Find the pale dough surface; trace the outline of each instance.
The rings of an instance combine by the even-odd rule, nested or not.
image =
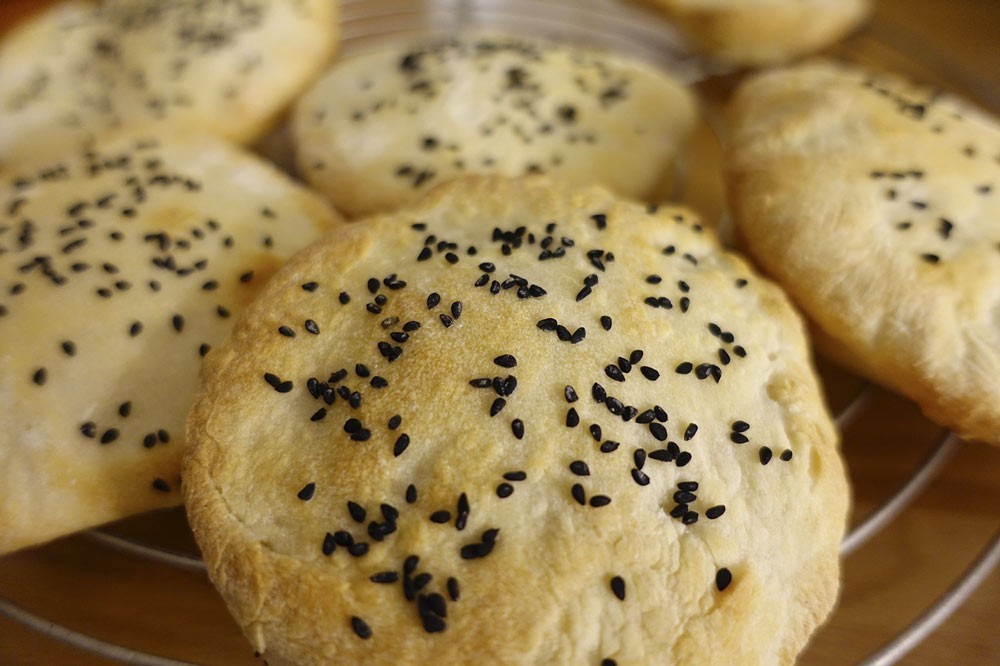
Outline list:
[[[868,15],[871,9],[871,0],[640,0],[645,4],[652,5],[664,11],[689,38],[708,55],[733,64],[755,66],[770,65],[814,52],[836,42],[858,26]]]
[[[622,195],[637,198],[655,198],[671,178],[675,160],[695,122],[695,98],[679,81],[642,63],[592,49],[497,35],[481,35],[443,42],[379,50],[338,62],[297,104],[293,128],[299,170],[309,182],[349,215],[388,211],[414,200],[434,185],[465,174],[549,174],[580,184],[599,183]]]
[[[325,202],[253,156],[207,135],[161,136],[128,133],[57,161],[24,165],[0,175],[0,549],[0,554],[145,510],[180,504],[179,469],[184,440],[183,423],[195,392],[201,356],[224,337],[237,314],[286,258],[337,221]]]
[[[824,345],[850,366],[916,401],[930,418],[967,438],[1000,444],[1000,195],[1000,127],[996,119],[949,95],[911,84],[898,77],[825,62],[817,62],[761,75],[740,89],[731,108],[730,203],[741,238],[758,263],[779,281],[834,345]]]
[[[75,0],[54,5],[0,41],[0,164],[70,151],[112,129],[154,123],[187,127],[242,142],[252,141],[268,129],[282,110],[327,63],[337,41],[337,3],[332,0],[169,0],[105,0],[97,4]]]
[[[272,664],[412,664],[445,663],[543,664],[658,663],[695,664],[790,664],[834,603],[848,494],[835,431],[821,399],[800,321],[781,292],[736,256],[725,252],[690,210],[628,203],[599,188],[565,189],[546,180],[487,178],[456,180],[395,215],[370,218],[314,244],[291,260],[237,323],[230,339],[204,366],[202,389],[189,421],[183,484],[189,516],[211,576],[255,648]],[[305,321],[315,322],[318,334],[304,333]]]

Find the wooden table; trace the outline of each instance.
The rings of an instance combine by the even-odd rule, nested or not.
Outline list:
[[[255,663],[249,648],[203,574],[165,566],[110,549],[85,536],[74,536],[49,545],[0,558],[0,595],[55,623],[110,642],[173,658],[218,665]],[[904,628],[940,595],[964,570],[1000,526],[1000,449],[965,444],[922,496],[870,542],[845,559],[842,603],[799,661],[805,666],[841,665],[855,663]],[[867,31],[850,42],[849,50],[864,60],[906,70],[945,86],[959,88],[982,104],[1000,110],[1000,51],[995,30],[1000,23],[1000,3],[989,0],[882,0]],[[939,432],[908,402],[876,389],[864,415],[844,433],[844,450],[853,484],[855,522],[882,503],[913,472]],[[1000,664],[1000,571],[996,571],[937,632],[911,652],[901,663],[917,666]],[[115,662],[81,651],[0,616],[0,664],[107,664]],[[192,546],[181,511],[137,518],[115,527],[115,531],[191,550]],[[835,412],[856,392],[859,383],[847,374],[820,363],[830,402]],[[687,195],[711,216],[721,213],[720,184],[714,171],[706,171]],[[0,0],[0,33],[46,2]],[[700,87],[711,103],[721,103],[734,82],[730,78]],[[711,159],[718,159],[718,145],[703,136],[699,148]]]

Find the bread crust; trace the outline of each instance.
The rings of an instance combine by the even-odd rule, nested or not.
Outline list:
[[[698,48],[718,60],[738,65],[759,66],[775,64],[815,52],[842,39],[866,19],[871,9],[870,0],[642,0],[663,10]]]
[[[189,517],[212,579],[257,652],[276,664],[393,664],[460,663],[472,656],[497,664],[574,663],[790,663],[832,607],[838,586],[838,551],[849,497],[834,430],[813,374],[801,323],[780,291],[719,245],[688,209],[665,207],[653,212],[596,188],[573,188],[546,180],[481,177],[446,184],[398,214],[371,218],[325,238],[292,259],[239,321],[228,343],[204,364],[200,396],[189,418],[183,488]],[[739,346],[718,381],[673,371],[684,360],[717,359],[718,348]],[[320,334],[291,340],[274,334],[277,325],[316,320]],[[356,409],[340,398],[325,404],[326,381],[361,395]],[[689,525],[668,514],[683,499],[702,519]],[[622,354],[637,361],[618,382],[606,365]],[[548,317],[587,334],[575,344],[542,320]],[[656,457],[673,446],[694,456],[686,465]],[[622,416],[632,404],[642,413],[656,404],[666,410],[667,421],[641,414]],[[511,273],[528,280],[522,297],[503,285]],[[750,422],[746,444],[733,443],[739,418]],[[668,294],[675,307],[651,307],[643,298]],[[496,375],[500,387],[475,388],[469,380]],[[678,483],[696,481],[696,498],[678,496]],[[721,592],[715,583],[722,567],[732,572],[732,583]],[[542,242],[565,256],[538,260]],[[371,582],[379,572],[394,572],[396,582]],[[773,448],[774,460],[761,465],[761,446]],[[367,543],[367,552],[348,554],[346,544]],[[585,278],[593,282],[592,293],[576,300]],[[606,387],[604,402],[595,401],[594,382]],[[727,506],[722,517],[707,518],[713,505]],[[388,299],[372,314],[374,291]],[[601,249],[602,271],[586,252]],[[447,580],[453,576],[461,587],[456,601]],[[372,389],[374,376],[385,377],[388,387]],[[599,323],[603,313],[613,316],[609,331]],[[501,391],[507,403],[490,417]],[[496,529],[489,553],[478,551]],[[409,339],[388,337],[407,329]]]
[[[329,62],[338,40],[337,3],[329,0],[251,0],[239,3],[203,2],[196,0],[106,0],[100,3],[72,0],[53,5],[8,33],[0,44],[0,165],[73,151],[104,134],[125,128],[156,124],[208,133],[249,144],[274,125],[287,106]]]
[[[877,382],[915,400],[929,418],[967,438],[1000,445],[1000,205],[992,189],[999,171],[993,157],[1000,152],[1000,128],[996,120],[952,97],[908,83],[898,77],[825,62],[816,62],[758,76],[737,93],[731,111],[732,138],[728,174],[731,209],[747,250],[767,272],[783,285],[800,307],[838,347],[836,354]]]
[[[591,48],[487,34],[375,51],[340,61],[296,105],[293,126],[299,172],[339,208],[351,216],[390,211],[417,199],[431,187],[466,174],[496,174],[510,177],[533,173],[546,174],[580,184],[599,183],[625,197],[653,199],[669,185],[680,150],[693,128],[697,109],[692,95],[678,80],[643,63]]]
[[[127,132],[58,161],[23,164],[0,175],[0,489],[0,553],[36,544],[94,525],[181,502],[179,476],[185,418],[194,395],[201,356],[225,337],[233,318],[288,256],[340,220],[320,197],[301,188],[271,166],[237,148],[204,134],[162,135]]]

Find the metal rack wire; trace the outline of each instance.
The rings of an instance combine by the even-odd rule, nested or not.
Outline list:
[[[342,54],[351,55],[370,49],[388,39],[397,40],[453,33],[458,28],[477,28],[520,31],[568,41],[589,43],[635,56],[664,67],[690,83],[721,72],[718,68],[694,57],[670,25],[640,7],[611,0],[576,0],[562,3],[530,0],[342,0]],[[887,666],[895,663],[938,628],[1000,564],[1000,530],[940,597],[906,628],[862,661],[859,666]],[[842,558],[852,554],[885,528],[921,495],[963,444],[952,433],[942,431],[928,453],[899,488],[852,529],[841,545]],[[106,642],[43,618],[0,596],[0,614],[58,641],[123,663],[141,666],[197,666],[189,662],[167,658]],[[160,566],[204,573],[205,565],[198,557],[101,529],[89,530],[87,536],[102,547],[146,559]],[[842,433],[865,413],[872,400],[873,388],[865,383],[838,412],[835,422]]]

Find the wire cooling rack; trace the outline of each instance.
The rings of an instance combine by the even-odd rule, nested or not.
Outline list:
[[[375,48],[389,40],[398,41],[452,33],[461,29],[476,28],[542,36],[565,41],[589,44],[637,57],[666,69],[691,84],[728,72],[695,56],[669,24],[640,6],[607,0],[342,0],[342,55],[349,56]],[[983,583],[1000,562],[1000,533],[999,529],[959,576],[911,624],[861,661],[861,666],[887,666],[896,662],[932,633]],[[902,484],[851,528],[841,546],[843,558],[860,549],[902,514],[947,466],[958,449],[966,445],[953,434],[943,430]],[[141,666],[198,666],[194,663],[160,656],[109,642],[50,620],[9,600],[0,592],[0,614],[58,641],[119,662]],[[110,527],[87,531],[86,536],[99,550],[145,559],[157,567],[204,573],[204,564],[195,553],[167,547],[153,539],[123,536]],[[879,390],[858,381],[837,411],[836,423],[841,433],[873,414],[873,395]]]

